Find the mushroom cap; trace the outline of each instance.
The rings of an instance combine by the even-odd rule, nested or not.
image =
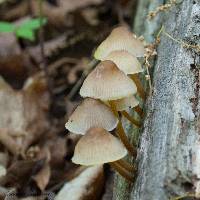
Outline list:
[[[99,46],[95,52],[94,57],[99,60],[103,60],[110,52],[118,50],[125,50],[137,57],[143,57],[145,53],[145,49],[143,43],[133,35],[133,34],[128,28],[120,26],[114,29],[113,30],[110,34]]]
[[[65,125],[66,129],[73,133],[80,134],[84,135],[90,128],[96,126],[101,127],[109,131],[111,131],[116,127],[118,123],[118,119],[117,118],[112,112],[110,108],[106,105],[98,100],[93,99],[89,98],[86,98],[75,110],[69,118],[68,122]]]
[[[72,162],[74,163],[88,166],[91,165],[96,165],[111,162],[113,162],[122,158],[126,156],[127,155],[127,151],[126,149],[120,141],[120,140],[115,137],[104,129],[102,128],[90,128],[92,129],[88,130],[86,134],[80,139],[75,148],[74,157],[73,155]]]
[[[114,101],[117,111],[122,111],[127,109],[130,108],[137,107],[135,106],[139,105],[139,101],[137,100],[135,96],[131,95],[131,96],[121,99],[119,99]]]
[[[126,74],[135,74],[141,72],[143,72],[143,70],[140,63],[135,56],[134,56],[127,51],[123,50],[117,50],[112,52],[102,60],[109,60],[115,63],[119,69],[123,71]]]
[[[103,61],[97,65],[95,69],[89,74],[83,83],[83,84],[80,90],[80,95],[83,97],[89,97],[103,100],[103,101],[120,99],[134,94],[137,92],[137,88],[134,82],[121,71],[112,61],[106,61],[108,60],[104,61]]]

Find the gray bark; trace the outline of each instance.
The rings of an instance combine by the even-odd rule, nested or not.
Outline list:
[[[160,43],[157,50],[158,54],[155,60],[155,64],[153,70],[153,93],[149,97],[146,103],[146,115],[144,123],[144,127],[140,137],[139,147],[137,160],[138,162],[138,174],[135,182],[132,186],[125,184],[121,178],[117,177],[115,182],[114,199],[119,200],[166,200],[176,196],[183,195],[188,192],[193,193],[198,193],[200,182],[200,137],[199,133],[200,129],[199,79],[200,57],[192,48],[186,49],[181,44],[162,34]],[[165,31],[175,38],[190,44],[200,44],[200,0],[184,0],[171,8],[168,12],[160,13],[156,18],[151,21],[144,20],[147,13],[159,5],[163,4],[163,0],[150,1],[152,0],[140,0],[136,17],[135,32],[140,35],[144,35],[147,41],[152,42],[157,32],[163,24]],[[133,135],[134,131],[128,131]]]

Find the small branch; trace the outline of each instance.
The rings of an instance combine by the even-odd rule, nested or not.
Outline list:
[[[181,45],[182,45],[183,48],[192,49],[193,49],[198,53],[200,53],[200,45],[193,45],[186,43],[183,41],[179,39],[177,39],[175,38],[165,31],[165,29],[162,25],[163,28],[162,29],[163,34],[167,36],[167,37]]]
[[[84,80],[89,73],[90,71],[98,62],[97,60],[92,60],[88,65],[87,67],[83,72],[81,76],[74,86],[69,93],[66,98],[70,100],[71,99],[72,99],[77,92]]]
[[[195,197],[195,195],[193,194],[188,193],[182,196],[180,196],[173,198],[169,199],[171,200],[178,200],[189,197]]]
[[[43,0],[38,0],[39,8],[40,27],[39,34],[40,50],[42,59],[41,66],[41,67],[44,72],[46,78],[49,94],[50,94],[51,102],[52,103],[54,98],[53,91],[53,87],[52,82],[50,78],[48,68],[47,61],[45,56],[44,43],[44,30],[42,24],[43,15],[43,11],[42,6]]]

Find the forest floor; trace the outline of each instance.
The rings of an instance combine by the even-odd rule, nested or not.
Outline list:
[[[133,19],[135,7],[135,1],[127,0],[56,0],[42,1],[42,15],[47,18],[47,24],[35,32],[35,39],[31,41],[17,37],[15,33],[0,33],[0,139],[0,199],[8,198],[21,199],[52,199],[55,195],[57,199],[63,199],[57,194],[63,190],[66,200],[72,200],[71,196],[79,196],[79,200],[100,199],[111,199],[112,193],[112,174],[108,167],[98,167],[87,172],[86,168],[72,164],[71,159],[75,146],[80,136],[69,134],[65,128],[66,121],[71,112],[80,102],[79,89],[86,75],[96,64],[93,58],[93,51],[117,24],[126,23],[131,26]],[[39,7],[39,1],[33,0],[0,0],[0,21],[9,22],[17,26],[27,20],[37,17],[41,14]]]

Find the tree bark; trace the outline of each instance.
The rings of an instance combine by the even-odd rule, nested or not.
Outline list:
[[[161,41],[157,50],[158,55],[155,60],[153,70],[153,92],[148,98],[145,106],[146,112],[143,129],[141,132],[137,158],[138,168],[138,173],[134,184],[130,185],[117,175],[115,179],[115,185],[113,199],[116,200],[166,200],[189,193],[196,193],[196,197],[200,191],[200,117],[199,78],[200,58],[198,52],[193,48],[184,48],[179,41],[189,44],[195,45],[200,44],[200,0],[184,0],[173,6],[167,11],[159,13],[153,20],[149,21],[146,19],[146,15],[160,5],[166,3],[162,0],[139,0],[138,7],[135,20],[134,29],[137,35],[144,35],[147,42],[152,42],[162,25],[167,33],[169,33],[174,39],[178,39],[177,42],[162,32],[161,37]],[[127,131],[132,139],[136,131],[128,126]]]

